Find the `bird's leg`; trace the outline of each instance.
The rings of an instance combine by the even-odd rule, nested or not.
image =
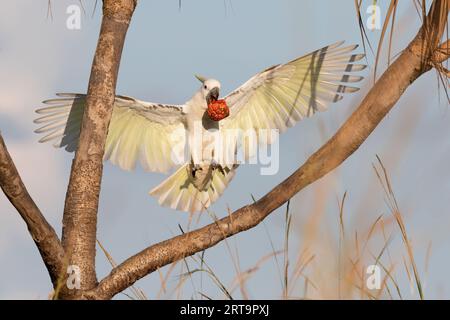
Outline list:
[[[214,170],[220,167],[220,164],[214,159],[212,159],[211,162],[211,166],[213,170]]]
[[[190,165],[192,177],[195,178],[196,176],[196,172],[200,170],[202,170],[202,168],[200,164],[198,163],[194,163],[193,159],[191,159],[191,165]]]

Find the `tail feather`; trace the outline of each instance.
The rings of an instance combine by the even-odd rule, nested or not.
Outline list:
[[[223,170],[214,170],[211,176],[211,180],[207,188],[203,190],[198,189],[194,184],[189,173],[189,163],[177,169],[177,171],[159,185],[150,191],[149,194],[158,198],[158,203],[163,206],[186,212],[200,212],[206,209],[221,196],[229,183],[234,176],[236,167],[231,168],[227,168]]]

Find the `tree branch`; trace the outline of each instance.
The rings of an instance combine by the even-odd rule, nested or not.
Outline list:
[[[62,272],[64,263],[64,250],[55,231],[47,221],[29,194],[19,174],[0,134],[0,185],[7,198],[16,209],[26,223],[28,230],[34,241],[46,266],[52,282],[55,287],[59,276]]]
[[[86,107],[83,117],[78,148],[73,163],[66,197],[63,221],[63,230],[62,243],[68,258],[68,264],[78,266],[80,272],[81,290],[91,289],[96,286],[95,257],[97,214],[101,180],[102,175],[104,150],[107,132],[112,113],[119,65],[126,34],[136,5],[137,0],[103,0],[103,15],[100,33],[91,71],[86,102]],[[73,292],[69,292],[67,288],[62,288],[61,296],[66,298],[77,294]]]
[[[434,0],[428,16],[418,34],[394,63],[390,66],[368,94],[357,109],[330,140],[308,159],[296,172],[254,204],[243,207],[226,217],[200,229],[170,239],[152,246],[131,257],[112,270],[110,274],[102,280],[96,288],[84,293],[83,297],[89,299],[108,299],[125,289],[141,278],[163,266],[211,247],[228,237],[256,226],[267,216],[286,202],[302,189],[327,174],[338,166],[357,150],[396,103],[407,88],[420,76],[431,69],[429,62],[438,45],[446,25],[449,9],[448,0]]]
[[[437,49],[434,55],[432,60],[436,63],[442,63],[449,59],[450,57],[450,39],[448,39]]]

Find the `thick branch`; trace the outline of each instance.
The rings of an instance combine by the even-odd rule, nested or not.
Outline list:
[[[112,270],[108,276],[99,283],[98,287],[83,294],[84,298],[101,299],[108,299],[130,286],[139,279],[163,266],[211,247],[228,237],[256,226],[273,211],[278,208],[305,187],[322,177],[334,169],[356,151],[396,103],[407,88],[421,75],[430,69],[429,61],[433,52],[436,47],[445,27],[448,13],[448,0],[435,0],[432,7],[425,26],[421,29],[416,37],[377,82],[358,108],[331,139],[307,160],[296,172],[254,204],[241,208],[229,216],[200,229],[184,234],[149,247],[124,262]]]
[[[57,284],[58,277],[63,269],[64,259],[64,251],[56,233],[49,223],[48,223],[31,197],[26,189],[5,145],[2,137],[0,133],[0,185],[6,196],[24,220],[46,266],[54,286]]]
[[[130,21],[136,5],[136,0],[103,0],[103,15],[100,34],[91,71],[85,110],[82,122],[79,144],[72,166],[71,175],[66,197],[63,221],[63,232],[62,243],[68,257],[69,264],[79,266],[81,273],[81,290],[91,289],[96,286],[95,257],[97,214],[101,180],[102,174],[104,149],[108,127],[111,118],[115,94],[116,84],[122,50]],[[64,288],[61,296],[66,297],[73,294],[64,293]]]

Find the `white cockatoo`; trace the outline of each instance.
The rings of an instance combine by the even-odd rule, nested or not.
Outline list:
[[[282,132],[304,118],[326,109],[328,104],[341,100],[344,94],[357,91],[358,87],[347,85],[361,81],[363,77],[352,73],[364,70],[365,65],[356,63],[365,55],[352,53],[358,46],[343,46],[343,42],[338,42],[284,64],[276,65],[257,74],[224,98],[230,113],[228,117],[219,121],[213,121],[207,115],[208,104],[219,99],[221,86],[219,81],[197,77],[202,83],[200,88],[189,101],[182,105],[171,105],[147,102],[124,96],[116,97],[106,142],[104,159],[126,170],[132,170],[138,160],[146,171],[167,172],[174,167],[180,166],[173,174],[149,193],[157,198],[160,205],[187,212],[198,212],[207,208],[220,197],[234,175],[238,164],[219,155],[227,153],[236,154],[238,148],[246,148],[246,159],[256,152],[245,143],[239,142],[239,131],[252,130],[259,144],[270,144],[272,139],[265,137],[267,130],[278,130]],[[57,94],[58,98],[44,101],[47,106],[35,111],[41,116],[33,122],[43,125],[34,132],[46,134],[39,142],[53,141],[55,147],[64,147],[68,151],[74,151],[77,146],[85,103],[85,94]],[[227,144],[214,142],[217,133],[233,132]]]

